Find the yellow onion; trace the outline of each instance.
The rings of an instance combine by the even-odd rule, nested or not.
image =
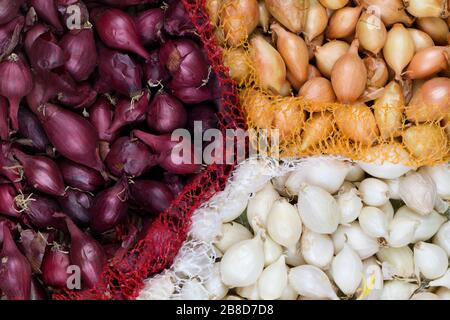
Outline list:
[[[251,62],[249,58],[248,54],[244,49],[240,48],[234,48],[224,51],[224,58],[223,62],[225,66],[229,68],[229,76],[241,85],[248,81],[250,77],[251,71]]]
[[[430,17],[422,18],[417,19],[417,24],[418,28],[427,33],[433,40],[435,44],[440,45],[446,45],[448,41],[449,28],[447,24],[444,20],[440,18]]]
[[[381,58],[370,56],[365,57],[363,60],[367,70],[368,78],[367,83],[368,87],[379,88],[384,87],[388,80],[389,76],[389,71],[385,61]]]
[[[349,0],[319,0],[322,5],[328,9],[332,10],[336,10],[345,7]]]
[[[424,79],[432,76],[435,74],[445,70],[449,68],[448,60],[450,56],[450,47],[436,46],[426,48],[416,53],[413,58],[407,69],[408,77],[412,79]]]
[[[343,103],[351,103],[357,100],[365,90],[367,81],[367,70],[362,60],[358,54],[358,50],[359,44],[358,40],[354,40],[351,45],[347,53],[336,62],[331,73],[331,80],[334,91],[339,101]]]
[[[357,104],[341,106],[335,109],[334,115],[337,126],[343,136],[355,142],[361,143],[366,145],[370,145],[374,143],[378,136],[379,132],[374,116],[370,108],[364,104],[358,102]]]
[[[396,23],[402,23],[406,25],[411,25],[414,20],[408,15],[404,9],[404,5],[403,0],[361,0],[359,1],[366,9],[370,7],[375,10],[375,9],[379,12],[382,19],[386,26],[392,25]]]
[[[307,41],[311,41],[318,36],[324,32],[327,26],[328,22],[328,17],[327,10],[316,0],[309,0],[309,7],[307,12],[307,16],[305,25],[304,30],[305,37]]]
[[[309,59],[310,60],[314,58],[316,48],[323,45],[323,44],[325,40],[325,34],[323,33],[313,39],[312,41],[308,41],[306,42],[308,47]]]
[[[368,10],[362,14],[357,24],[356,29],[356,36],[359,40],[362,48],[376,55],[377,55],[384,46],[387,38],[387,31],[385,26],[383,22],[380,17],[373,12]]]
[[[337,60],[347,53],[349,49],[349,44],[343,41],[337,40],[332,41],[328,42],[322,46],[315,47],[315,52],[316,64],[320,71],[325,77],[330,78],[332,69]]]
[[[304,151],[314,146],[327,139],[332,135],[333,131],[333,119],[332,114],[328,112],[322,113],[316,113],[311,116],[311,118],[306,121],[305,125],[304,130],[301,136],[301,141],[300,150]]]
[[[305,109],[310,112],[316,112],[323,111],[327,109],[327,105],[323,103],[332,103],[336,101],[336,97],[333,90],[331,83],[328,79],[321,77],[316,77],[306,82],[302,87],[298,94],[298,95],[304,99],[308,102],[305,106]],[[318,102],[320,103],[313,103]]]
[[[435,124],[418,124],[406,129],[403,134],[403,143],[412,155],[417,159],[424,164],[430,164],[436,161],[442,160],[442,158],[447,154],[447,139],[443,128]]]
[[[269,30],[270,14],[263,0],[259,0],[261,1],[258,1],[259,11],[259,26],[261,26],[262,27],[264,32],[266,32]]]
[[[408,0],[407,4],[406,9],[410,14],[418,18],[427,17],[438,17],[445,16],[446,14],[447,0]]]
[[[210,21],[212,25],[217,26],[219,20],[220,10],[222,4],[222,0],[206,0],[206,8],[209,15]]]
[[[268,10],[273,17],[290,31],[296,33],[303,31],[306,19],[307,9],[308,7],[307,0],[265,0],[265,3]]]
[[[320,72],[314,65],[310,64],[309,66],[308,73],[308,80],[310,80],[316,77],[320,77],[323,75]]]
[[[257,128],[263,128],[270,129],[274,118],[274,113],[271,107],[272,102],[265,94],[257,90],[253,89],[248,89],[241,92],[241,105],[243,106],[245,114],[247,118],[247,122]]]
[[[228,0],[223,3],[221,14],[221,23],[227,42],[230,46],[240,46],[245,42],[250,34],[254,31],[258,24],[259,20],[259,12],[257,0]]]
[[[380,144],[366,149],[363,153],[361,157],[362,162],[358,162],[362,169],[374,177],[386,179],[395,179],[411,170],[414,163],[408,151],[404,147],[403,145],[398,142],[393,141],[388,143]]]
[[[257,79],[261,88],[275,94],[281,94],[281,93],[286,82],[286,66],[281,56],[275,48],[260,35],[257,35],[250,40],[250,54],[256,73]]]
[[[405,103],[402,87],[395,81],[391,81],[386,87],[381,97],[375,100],[375,102],[373,106],[375,119],[380,132],[381,137],[384,139],[394,138],[400,135],[403,124],[403,114]]]
[[[289,71],[291,79],[294,78],[295,83],[303,84],[307,80],[309,63],[308,49],[304,40],[300,37],[293,33],[286,31],[283,27],[276,23],[271,25],[271,29],[276,39],[277,48],[283,59]]]
[[[450,78],[439,77],[426,81],[413,96],[406,111],[407,117],[410,121],[418,122],[433,121],[441,120],[444,117],[450,115]]]
[[[426,33],[420,30],[413,28],[408,28],[408,30],[413,40],[416,54],[420,50],[434,46],[434,42],[432,38]]]
[[[305,113],[302,109],[297,100],[293,97],[287,97],[275,102],[274,107],[275,113],[273,122],[273,126],[278,129],[280,134],[280,138],[290,137],[294,135],[299,134],[304,125],[305,117]]]
[[[394,70],[396,79],[400,80],[404,68],[409,64],[414,55],[414,43],[410,34],[406,28],[402,24],[396,23],[388,33],[386,42],[385,46],[383,50],[384,57],[388,65]]]
[[[327,39],[335,39],[344,38],[352,35],[355,31],[360,15],[363,7],[359,6],[357,7],[345,7],[334,12],[330,20],[329,25],[327,31]]]

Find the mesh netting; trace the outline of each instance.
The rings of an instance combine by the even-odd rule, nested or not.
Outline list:
[[[224,50],[224,64],[230,68],[230,76],[238,83],[243,111],[250,129],[278,129],[280,137],[280,157],[301,157],[326,154],[331,155],[341,155],[352,159],[365,161],[376,158],[380,161],[401,162],[406,165],[416,167],[450,161],[450,102],[445,106],[427,105],[422,101],[411,101],[407,107],[404,99],[387,105],[389,91],[399,88],[405,96],[412,95],[412,83],[405,79],[393,80],[385,90],[367,91],[358,99],[362,101],[350,105],[331,102],[325,89],[321,90],[313,100],[309,100],[300,94],[293,96],[301,87],[294,71],[289,69],[288,59],[294,59],[294,55],[289,56],[289,52],[282,56],[276,52],[277,42],[275,32],[269,32],[269,18],[251,19],[258,14],[258,1],[225,0],[221,1],[209,0],[210,8],[216,28],[216,34]],[[285,18],[292,14],[305,14],[307,7],[299,7],[295,12],[283,11],[284,21],[282,16],[276,18],[287,30],[281,27],[282,32],[290,32],[291,36],[303,30],[303,26],[290,25],[291,21],[305,21],[299,18]],[[310,44],[308,49],[315,48],[314,43],[308,39],[308,33],[304,31],[306,44]],[[256,24],[262,27],[255,33]],[[298,5],[304,4],[308,1],[298,1]],[[265,1],[271,3],[281,3],[277,1]],[[332,94],[333,102],[337,98]]]
[[[170,208],[155,221],[146,232],[146,236],[124,255],[113,258],[105,269],[99,282],[94,288],[83,292],[75,291],[68,291],[54,296],[55,299],[94,299],[98,300],[115,299],[135,299],[144,286],[144,280],[150,276],[158,273],[170,266],[186,238],[190,226],[192,214],[200,205],[208,200],[218,191],[224,188],[228,178],[234,167],[233,165],[210,165],[189,184],[172,204]],[[217,76],[221,93],[218,116],[221,130],[241,128],[245,128],[245,121],[238,106],[239,99],[234,89],[234,85],[221,61],[222,53],[215,39],[214,30],[210,23],[204,7],[204,1],[198,0],[183,0],[185,5],[197,29],[198,35],[202,42],[207,53],[212,67]]]

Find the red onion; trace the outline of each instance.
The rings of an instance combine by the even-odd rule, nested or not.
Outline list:
[[[172,192],[175,197],[177,197],[181,192],[184,189],[185,183],[182,178],[178,175],[172,173],[166,172],[163,175],[163,180],[162,180]]]
[[[161,167],[169,172],[176,174],[192,174],[197,173],[201,170],[202,166],[200,164],[196,164],[194,161],[187,161],[185,164],[182,160],[183,153],[181,150],[175,151],[178,147],[174,149],[174,155],[172,152],[168,152],[162,155],[162,158],[159,164]],[[195,157],[194,150],[191,153],[191,160]]]
[[[0,139],[3,140],[7,141],[9,138],[8,109],[8,104],[7,100],[0,96]]]
[[[103,8],[101,9],[95,10],[92,17],[98,34],[102,41],[108,46],[114,49],[133,52],[147,60],[149,58],[149,54],[141,44],[134,20],[126,12],[112,8]]]
[[[92,288],[100,279],[101,274],[107,262],[105,252],[99,243],[87,234],[83,232],[67,217],[66,222],[70,233],[71,239],[70,251],[69,253],[71,264],[80,267],[83,285],[87,288]]]
[[[99,56],[99,74],[104,86],[106,85],[122,94],[132,97],[142,90],[142,70],[140,65],[135,63],[130,57],[129,55],[121,53],[117,51],[110,50],[104,47],[100,47]]]
[[[115,135],[110,133],[108,129],[111,127],[113,120],[114,114],[112,105],[109,100],[105,97],[100,97],[96,102],[89,110],[89,119],[91,123],[97,130],[100,140],[110,142],[114,139]]]
[[[134,177],[140,176],[152,166],[156,165],[157,161],[156,156],[151,154],[148,148],[144,144],[139,141],[130,139],[129,137],[121,137],[115,141],[111,148],[111,149],[105,160],[106,165],[113,175],[118,176],[125,174]]]
[[[79,82],[87,80],[94,70],[97,64],[97,52],[93,33],[92,29],[82,29],[80,30],[72,30],[64,35],[59,44],[63,51],[66,57],[65,68],[76,81]]]
[[[47,244],[47,235],[35,231],[31,229],[27,229],[20,232],[20,240],[19,247],[24,254],[28,260],[33,271],[34,272],[40,273],[40,269],[44,255]]]
[[[28,30],[25,36],[24,42],[25,50],[28,55],[32,52],[31,51],[32,46],[37,38],[41,35],[48,32],[49,31],[48,27],[43,24],[38,23],[33,26],[30,30]]]
[[[156,87],[165,83],[170,79],[170,74],[166,69],[160,62],[159,54],[159,50],[155,50],[150,53],[150,58],[146,62],[144,68],[144,72],[145,78],[150,87]]]
[[[65,157],[77,163],[93,168],[103,173],[104,167],[99,155],[98,150],[98,136],[94,127],[90,124],[88,120],[74,113],[52,104],[47,103],[39,109],[38,117],[43,125],[49,139],[53,146]]]
[[[196,34],[195,26],[193,24],[186,10],[182,1],[177,0],[169,1],[169,8],[166,10],[165,15],[164,28],[168,34],[176,36],[191,36]]]
[[[213,107],[206,104],[203,104],[190,108],[188,115],[187,129],[192,133],[194,132],[194,124],[197,120],[197,122],[201,122],[202,128],[202,134],[209,129],[217,128],[219,123],[216,113]]]
[[[0,0],[0,25],[6,24],[7,23],[16,17],[19,11],[21,6],[24,2],[24,0]]]
[[[61,196],[65,194],[65,188],[63,178],[57,164],[52,160],[46,157],[42,156],[27,155],[16,148],[13,152],[17,160],[22,164],[27,182],[35,189],[48,194],[57,196]]]
[[[45,152],[50,145],[47,137],[39,121],[35,115],[25,107],[21,107],[18,114],[19,124],[19,132],[22,137],[26,139],[30,143],[23,143],[41,152]]]
[[[105,182],[105,181],[98,171],[90,168],[65,159],[58,162],[60,171],[66,184],[70,186],[87,192],[91,192],[96,190],[102,186]]]
[[[158,154],[160,154],[171,150],[180,142],[172,141],[172,137],[170,134],[164,135],[159,135],[161,136],[151,134],[138,130],[133,130],[132,135],[139,139],[143,142],[148,146],[149,146],[152,151]]]
[[[36,277],[33,277],[32,280],[31,285],[30,300],[34,301],[35,300],[47,300],[47,294],[45,290],[42,285]]]
[[[13,129],[18,130],[18,114],[19,103],[22,98],[30,93],[33,87],[32,76],[29,68],[21,57],[13,53],[4,61],[0,63],[0,94],[7,98],[9,101],[9,114]]]
[[[31,284],[31,268],[26,258],[21,254],[12,237],[10,230],[5,226],[3,226],[4,240],[2,250],[0,254],[0,289],[6,296],[8,300],[27,300],[30,298]]]
[[[41,195],[33,194],[31,195],[21,195],[16,197],[16,201],[17,205],[27,216],[32,224],[39,229],[53,228],[64,231],[67,229],[64,222],[64,218],[56,216],[61,212],[61,209],[56,201],[52,199]]]
[[[58,33],[63,32],[64,29],[59,18],[58,12],[54,0],[29,0],[30,4],[35,10],[38,16],[46,22],[55,28]]]
[[[13,156],[11,149],[11,144],[4,142],[0,142],[0,176],[6,177],[9,181],[13,183],[17,191],[22,190],[20,183],[22,179],[20,171],[21,168],[20,165]]]
[[[64,25],[70,30],[74,30],[82,28],[89,20],[89,13],[88,9],[85,4],[81,1],[77,0],[56,0],[57,9],[62,17]],[[76,6],[78,11],[79,9],[79,14],[74,18],[74,9]]]
[[[183,102],[187,104],[195,104],[210,100],[213,98],[211,90],[208,86],[194,87],[175,87],[168,85],[174,95]]]
[[[41,269],[42,273],[42,279],[45,284],[52,287],[56,289],[60,289],[67,288],[67,281],[69,277],[68,268],[70,264],[69,254],[61,251],[54,247],[47,249],[43,258]]]
[[[94,199],[94,203],[91,208],[91,226],[94,231],[101,233],[110,230],[119,224],[127,217],[128,209],[128,197],[129,189],[128,182],[126,177],[122,177],[113,187],[106,189],[98,194]]]
[[[136,27],[143,45],[149,45],[154,44],[161,41],[162,37],[162,32],[164,21],[164,11],[160,8],[152,8],[147,10],[140,13],[136,18]]]
[[[170,83],[171,88],[174,90],[178,88],[197,88],[203,85],[208,78],[209,70],[206,58],[202,50],[194,41],[187,39],[179,39],[175,40],[170,40],[161,45],[159,54],[161,63],[166,67],[172,76],[172,79]]]
[[[120,7],[126,7],[136,5],[151,3],[149,4],[155,4],[158,2],[155,0],[99,0],[97,1],[111,6]]]
[[[10,185],[6,184],[0,184],[0,214],[1,214],[12,217],[19,217],[20,214],[16,208],[15,202],[15,198],[17,194],[16,190]]]
[[[65,54],[60,46],[56,43],[56,39],[54,37],[50,32],[46,32],[37,37],[31,47],[30,52],[28,52],[28,56],[30,60],[32,66],[39,71],[44,70],[52,70],[65,65]]]
[[[90,221],[90,212],[89,210],[92,206],[93,202],[93,198],[90,194],[75,190],[68,189],[65,196],[57,198],[63,212],[65,213],[71,218],[80,226],[87,226]]]
[[[152,214],[157,214],[166,211],[169,207],[174,198],[174,196],[170,188],[169,188],[163,183],[158,181],[146,180],[142,180],[140,181],[134,181],[134,183],[130,185],[130,191],[131,197],[133,201],[140,209]]]
[[[0,217],[0,247],[3,242],[3,238],[4,226],[5,226],[10,230],[14,231],[14,230],[16,227],[15,223],[14,223],[10,220],[6,218]]]
[[[167,134],[172,132],[176,129],[184,127],[187,121],[187,114],[186,110],[181,102],[169,94],[160,91],[154,98],[149,107],[147,115],[147,125],[154,131],[161,134]]]
[[[56,88],[48,83],[47,79],[43,78],[41,73],[40,75],[34,74],[34,86],[31,92],[26,96],[27,103],[30,109],[35,113],[37,113],[38,108],[52,99],[56,96],[58,92]]]
[[[148,90],[144,90],[139,98],[128,99],[122,99],[117,105],[115,109],[114,115],[114,119],[112,124],[108,131],[111,133],[115,132],[123,126],[137,122],[145,121],[145,116],[148,109],[149,104],[150,94]]]
[[[58,94],[58,100],[63,104],[71,107],[75,109],[81,109],[90,107],[96,100],[97,96],[97,91],[93,90],[91,86],[88,82],[85,82],[80,84],[76,90],[75,94],[67,93],[62,93],[62,92]]]
[[[0,62],[6,56],[10,55],[13,52],[19,41],[21,32],[23,28],[25,20],[24,16],[19,16],[5,24],[0,26]]]

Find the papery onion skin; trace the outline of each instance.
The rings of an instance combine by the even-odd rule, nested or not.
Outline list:
[[[168,8],[164,11],[164,29],[169,35],[176,36],[196,36],[196,30],[194,25],[182,1],[174,0],[169,0],[167,4],[168,4]]]
[[[387,31],[385,26],[381,19],[375,14],[367,11],[362,14],[357,24],[356,29],[356,37],[360,40],[361,47],[376,55],[379,53],[384,46],[387,38]]]
[[[327,38],[332,39],[336,39],[343,38],[347,37],[351,35],[355,32],[358,21],[361,14],[362,9],[361,5],[357,7],[346,7],[335,11],[330,19],[327,32]]]
[[[15,49],[20,39],[20,37],[24,24],[25,20],[23,16],[19,16],[14,19],[7,23],[8,24],[1,25],[0,30],[0,62],[6,56],[10,55]]]
[[[443,19],[434,17],[428,17],[424,18],[418,18],[417,23],[418,28],[427,33],[433,40],[436,45],[447,45],[448,43],[449,26],[447,24]]]
[[[347,53],[350,47],[346,42],[338,40],[334,40],[328,42],[322,46],[316,47],[315,50],[316,65],[320,71],[325,77],[330,78],[332,69],[337,60]]]
[[[409,64],[412,59],[414,55],[415,48],[414,43],[410,34],[405,27],[401,24],[396,23],[388,33],[386,43],[383,49],[383,53],[386,61],[389,66],[395,71],[395,75],[397,80],[401,79],[401,76],[405,67]]]
[[[306,40],[310,42],[324,32],[327,27],[328,21],[328,17],[326,9],[316,0],[310,0],[307,15],[306,21],[303,32],[305,35]]]
[[[50,286],[56,289],[62,289],[67,287],[67,281],[69,277],[68,268],[70,265],[70,261],[69,256],[67,253],[60,251],[55,248],[49,248],[46,252],[43,259],[41,268],[42,272],[42,278],[44,283],[48,286]]]
[[[100,97],[96,102],[89,110],[89,119],[91,123],[96,129],[98,133],[100,140],[110,142],[115,139],[115,134],[109,132],[109,128],[110,128],[113,122],[114,113],[113,106],[109,100],[105,97]]]
[[[373,107],[375,118],[382,138],[385,139],[396,137],[400,135],[403,124],[403,114],[405,102],[401,86],[397,82],[393,81],[385,87],[385,90],[381,97],[377,98]]]
[[[16,190],[10,185],[6,184],[0,184],[0,214],[1,214],[12,217],[19,217],[19,211],[16,207],[15,205],[15,201],[14,201],[17,194]]]
[[[187,122],[187,111],[181,102],[165,92],[158,92],[149,106],[147,114],[147,126],[158,134],[168,134],[179,128],[183,128]]]
[[[32,225],[39,229],[43,229],[54,228],[63,231],[67,231],[66,226],[62,217],[58,216],[61,210],[57,202],[53,199],[45,196],[35,194],[33,195],[28,195],[23,197],[25,201],[20,201],[23,199],[16,198],[17,205],[22,209],[27,216]]]
[[[4,98],[0,96],[0,139],[6,141],[8,140],[9,136],[8,107],[8,102]]]
[[[143,45],[150,45],[155,43],[162,39],[162,30],[164,22],[164,11],[160,8],[152,8],[142,12],[136,17],[136,27]]]
[[[39,121],[35,115],[25,107],[21,107],[18,114],[19,126],[19,132],[21,136],[30,141],[30,146],[35,149],[41,152],[45,152],[50,147],[50,143]]]
[[[308,5],[307,1],[301,0],[265,0],[266,6],[272,16],[289,30],[294,33],[298,33],[303,31],[306,20]]]
[[[94,198],[91,194],[82,192],[77,190],[68,189],[63,197],[59,197],[58,200],[59,203],[63,212],[67,214],[78,225],[84,227],[88,226],[91,219],[91,215],[90,210],[93,204],[93,198]]]
[[[46,22],[55,28],[58,33],[62,33],[64,29],[59,17],[58,12],[55,4],[55,0],[29,0],[30,4],[35,10],[38,16]]]
[[[360,1],[364,8],[368,8],[372,6],[376,8],[380,9],[381,18],[387,27],[396,23],[403,23],[409,26],[414,22],[413,18],[408,15],[405,10],[404,4],[402,0],[362,0]]]
[[[254,31],[258,24],[259,18],[259,10],[257,0],[229,0],[223,3],[220,15],[220,24],[224,32],[225,39],[230,46],[238,46],[245,42],[250,34]]]
[[[406,147],[417,160],[427,163],[433,163],[431,162],[442,158],[446,152],[447,138],[443,129],[437,125],[431,124],[417,124],[419,125],[414,125],[404,131],[402,136],[403,138],[403,142]]]
[[[336,101],[336,96],[334,93],[333,88],[331,83],[328,79],[321,77],[316,77],[306,82],[302,87],[299,92],[299,96],[304,98],[305,100],[310,101],[305,108],[308,112],[318,112],[326,110],[326,105],[322,104],[315,104],[314,101],[319,102],[330,103],[330,104]]]
[[[389,78],[389,71],[387,66],[383,59],[371,56],[366,56],[363,60],[367,70],[368,74],[368,79],[367,83],[368,87],[380,88],[385,86]]]
[[[143,210],[153,215],[156,215],[165,211],[170,207],[170,205],[174,198],[172,191],[163,183],[158,181],[146,180],[142,180],[136,181],[130,186],[130,194],[133,201]]]
[[[434,46],[434,42],[432,38],[425,32],[417,29],[412,28],[408,28],[408,30],[413,40],[415,47],[415,51],[416,53],[421,50],[429,47],[433,47]]]
[[[124,126],[129,124],[142,122],[145,120],[145,116],[148,109],[148,104],[150,97],[150,93],[148,90],[144,90],[140,96],[132,99],[121,99],[116,106],[114,112],[114,119],[110,127],[107,132],[108,133],[112,134],[116,132]]]
[[[332,114],[327,112],[321,113],[315,113],[311,118],[306,121],[304,130],[301,136],[301,143],[300,150],[304,151],[311,147],[315,147],[314,146],[330,137],[332,135],[334,126],[333,123],[333,118]]]
[[[64,180],[67,185],[87,192],[92,192],[99,189],[105,182],[105,181],[99,172],[93,169],[71,161],[66,159],[62,159],[58,164]]]
[[[407,76],[413,80],[420,79],[424,79],[430,77],[439,72],[447,70],[450,66],[448,61],[450,54],[450,48],[445,47],[441,46],[435,46],[423,49],[417,52],[412,59],[407,69]]]
[[[250,78],[251,70],[251,62],[246,51],[242,48],[234,48],[236,49],[231,49],[224,52],[224,60],[223,62],[225,66],[229,68],[229,74],[231,78],[240,84],[244,84]]]
[[[335,10],[342,8],[348,4],[349,0],[319,0],[322,5],[328,9]]]
[[[21,6],[24,2],[24,0],[10,1],[12,0],[1,0],[0,3],[1,10],[0,11],[0,25],[6,24],[16,17],[19,11]]]
[[[409,0],[406,5],[406,9],[409,13],[415,17],[419,18],[424,17],[440,17],[445,15],[449,12],[446,12],[447,7],[446,0]]]
[[[379,131],[373,114],[370,108],[363,104],[354,104],[347,106],[341,106],[335,110],[335,118],[337,126],[342,134],[349,139],[363,144],[370,145],[375,142],[379,134]]]

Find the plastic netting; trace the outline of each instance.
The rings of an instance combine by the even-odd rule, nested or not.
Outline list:
[[[406,103],[404,98],[397,101],[392,99],[392,90],[401,90],[401,96],[411,96],[414,89],[411,82],[405,78],[392,81],[390,87],[383,90],[366,91],[356,103],[350,105],[330,102],[324,89],[312,101],[296,93],[302,85],[298,83],[295,72],[289,69],[286,59],[293,59],[294,55],[284,57],[277,52],[276,32],[270,32],[269,17],[261,17],[257,1],[229,0],[209,0],[210,8],[216,28],[216,34],[224,50],[224,62],[230,69],[230,76],[238,82],[242,106],[249,128],[258,131],[262,129],[277,129],[280,136],[280,157],[301,157],[319,155],[341,155],[351,159],[367,161],[374,159],[399,163],[414,167],[442,163],[450,160],[450,101],[446,106],[427,105],[419,99]],[[280,23],[282,32],[289,32],[292,37],[303,31],[306,44],[310,44],[309,49],[314,48],[313,40],[308,38],[308,32],[300,25],[290,25],[292,21],[304,21],[304,17],[286,17],[297,14],[303,16],[308,9],[306,1],[286,1],[286,6],[298,4],[297,10],[283,10],[283,16],[275,17]],[[265,1],[266,4],[285,6],[278,1]]]
[[[144,286],[144,279],[160,272],[171,265],[183,243],[190,228],[192,215],[195,210],[213,196],[216,192],[224,189],[230,174],[234,170],[234,165],[213,165],[209,166],[188,185],[167,211],[154,221],[147,231],[145,237],[123,255],[113,258],[105,269],[99,282],[94,288],[86,291],[68,291],[54,296],[55,299],[94,300],[125,299],[135,299]],[[186,7],[197,29],[198,36],[201,40],[208,55],[210,64],[218,79],[221,95],[218,116],[221,130],[245,128],[245,122],[238,105],[239,98],[236,92],[234,83],[228,76],[228,72],[222,62],[222,52],[216,41],[213,28],[206,13],[204,0],[183,0]]]

